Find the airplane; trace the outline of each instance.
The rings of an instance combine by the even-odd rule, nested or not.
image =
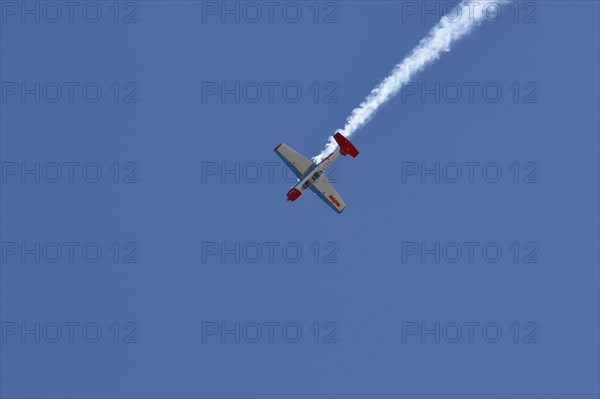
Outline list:
[[[340,133],[336,132],[333,136],[339,147],[336,151],[329,155],[318,164],[314,163],[283,143],[279,144],[274,150],[277,154],[284,162],[295,174],[299,180],[297,184],[288,191],[287,196],[288,201],[295,201],[307,188],[312,191],[329,206],[339,214],[346,208],[346,205],[327,178],[325,172],[333,163],[341,153],[342,156],[349,155],[355,158],[359,153],[352,143]]]

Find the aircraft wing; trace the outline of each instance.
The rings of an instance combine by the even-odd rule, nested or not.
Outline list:
[[[346,206],[344,202],[334,188],[325,175],[322,175],[314,184],[310,186],[310,189],[329,206],[338,213],[340,213],[344,210]]]
[[[282,143],[275,148],[275,151],[278,155],[286,164],[296,175],[300,179],[304,175],[315,167],[315,165],[313,162],[301,155],[290,147]]]

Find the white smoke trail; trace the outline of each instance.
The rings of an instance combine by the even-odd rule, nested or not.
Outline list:
[[[477,1],[465,0],[441,19],[410,53],[407,57],[394,67],[390,75],[383,80],[378,86],[374,88],[360,105],[354,109],[347,119],[345,127],[340,132],[349,138],[359,129],[369,122],[379,108],[399,92],[403,86],[428,65],[439,58],[442,52],[448,52],[455,42],[470,32],[485,19],[496,21],[501,14],[500,5],[510,0],[481,0]],[[312,158],[317,163],[333,152],[338,147],[332,136],[323,151],[318,155]]]

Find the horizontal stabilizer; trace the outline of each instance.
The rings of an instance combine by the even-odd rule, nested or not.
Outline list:
[[[333,137],[338,144],[340,148],[340,154],[344,156],[348,154],[354,158],[359,154],[359,152],[350,141],[341,134],[342,133],[336,132]]]

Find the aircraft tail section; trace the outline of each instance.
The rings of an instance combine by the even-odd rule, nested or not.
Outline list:
[[[345,137],[341,133],[337,132],[333,136],[335,140],[338,144],[340,148],[340,154],[344,156],[349,155],[354,158],[360,153],[351,142]]]

